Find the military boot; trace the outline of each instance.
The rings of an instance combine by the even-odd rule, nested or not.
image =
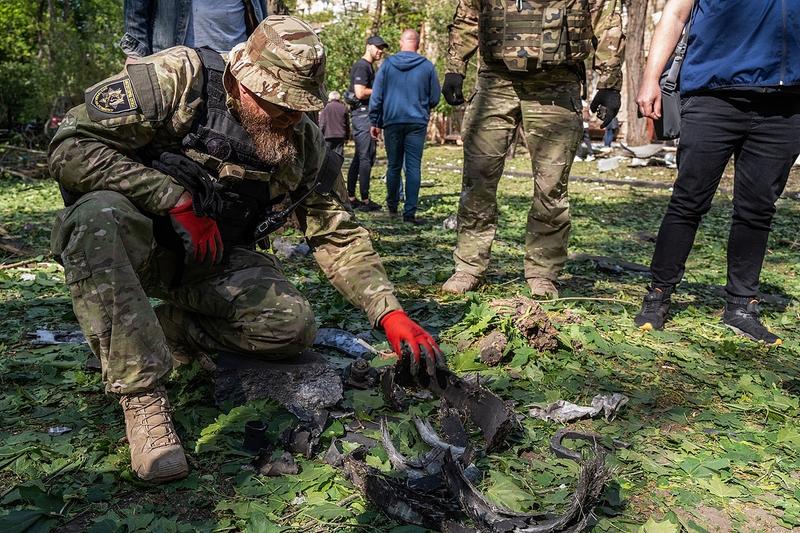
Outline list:
[[[634,323],[641,331],[659,330],[663,329],[664,323],[671,304],[671,289],[651,288],[647,295],[644,297],[642,307],[634,319]]]
[[[441,290],[446,293],[459,294],[463,294],[476,288],[480,282],[480,278],[468,273],[464,271],[456,271],[443,285]]]
[[[736,333],[740,335],[755,341],[762,341],[766,344],[776,346],[782,344],[782,340],[776,335],[772,333],[760,322],[759,318],[758,301],[753,298],[741,298],[729,297],[726,303],[722,320],[724,324]]]
[[[138,393],[122,395],[120,402],[124,412],[127,438],[129,443],[131,456],[131,467],[138,477],[144,481],[163,482],[183,478],[188,474],[188,467],[184,451],[175,430],[171,419],[169,402],[164,389],[159,387],[149,391]]]
[[[535,298],[546,298],[553,299],[558,298],[559,293],[553,280],[546,278],[529,278],[526,280],[532,295]]]

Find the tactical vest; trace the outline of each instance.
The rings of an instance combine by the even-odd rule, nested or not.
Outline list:
[[[225,246],[249,244],[256,226],[280,199],[270,199],[268,181],[244,179],[244,173],[271,174],[277,169],[263,162],[258,156],[251,137],[227,108],[223,77],[226,65],[220,54],[208,48],[195,49],[202,62],[205,79],[203,91],[205,107],[193,123],[190,131],[181,141],[187,155],[217,172],[222,187],[220,192],[223,202],[222,213],[216,219]]]
[[[504,65],[509,71],[516,72],[534,71],[549,66],[580,63],[588,57],[593,49],[594,38],[587,0],[482,0],[479,18],[480,51],[483,61],[489,65]]]

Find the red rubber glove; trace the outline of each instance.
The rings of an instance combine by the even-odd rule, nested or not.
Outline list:
[[[198,216],[194,213],[191,195],[181,199],[169,212],[170,219],[173,227],[182,240],[185,250],[197,263],[204,263],[208,257],[213,265],[222,260],[223,246],[221,235],[215,220],[211,218]]]
[[[415,322],[402,310],[396,310],[385,315],[381,321],[381,325],[384,329],[388,340],[392,348],[399,357],[401,361],[408,357],[409,350],[412,357],[408,358],[409,369],[412,376],[417,376],[424,356],[424,363],[428,374],[433,377],[435,373],[436,367],[447,368],[443,352],[431,335]]]

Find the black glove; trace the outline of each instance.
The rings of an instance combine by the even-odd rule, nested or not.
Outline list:
[[[222,200],[218,190],[220,186],[203,166],[191,159],[181,154],[167,152],[163,152],[158,160],[152,161],[151,167],[174,178],[191,194],[193,201],[193,211],[198,216],[207,216],[215,218],[220,214],[222,207]]]
[[[615,89],[599,89],[597,92],[590,105],[590,109],[602,122],[601,127],[605,129],[618,113],[621,106],[621,99],[620,92]]]
[[[442,89],[442,93],[447,103],[453,106],[464,104],[463,87],[464,76],[458,73],[446,73]]]

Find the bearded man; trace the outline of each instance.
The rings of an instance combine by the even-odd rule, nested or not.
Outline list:
[[[173,356],[228,351],[271,360],[295,356],[312,344],[317,329],[310,304],[285,277],[275,256],[254,250],[254,229],[274,205],[286,197],[300,202],[295,213],[316,260],[330,281],[350,301],[364,310],[374,326],[383,328],[396,354],[406,353],[412,374],[423,366],[431,373],[445,362],[435,340],[404,313],[365,229],[358,225],[349,206],[339,203],[346,193],[338,167],[332,194],[316,191],[318,175],[329,170],[321,131],[303,112],[323,108],[325,53],[311,27],[292,17],[273,16],[261,23],[248,41],[234,48],[226,58],[209,49],[173,48],[128,64],[122,72],[86,90],[85,103],[71,109],[50,146],[50,170],[61,186],[67,208],[59,212],[52,235],[53,253],[63,263],[76,317],[101,365],[106,392],[119,396],[124,413],[133,471],[143,480],[164,481],[184,477],[188,471],[185,455],[173,425],[163,380],[172,367]],[[154,309],[147,298],[157,297],[163,302]]]

